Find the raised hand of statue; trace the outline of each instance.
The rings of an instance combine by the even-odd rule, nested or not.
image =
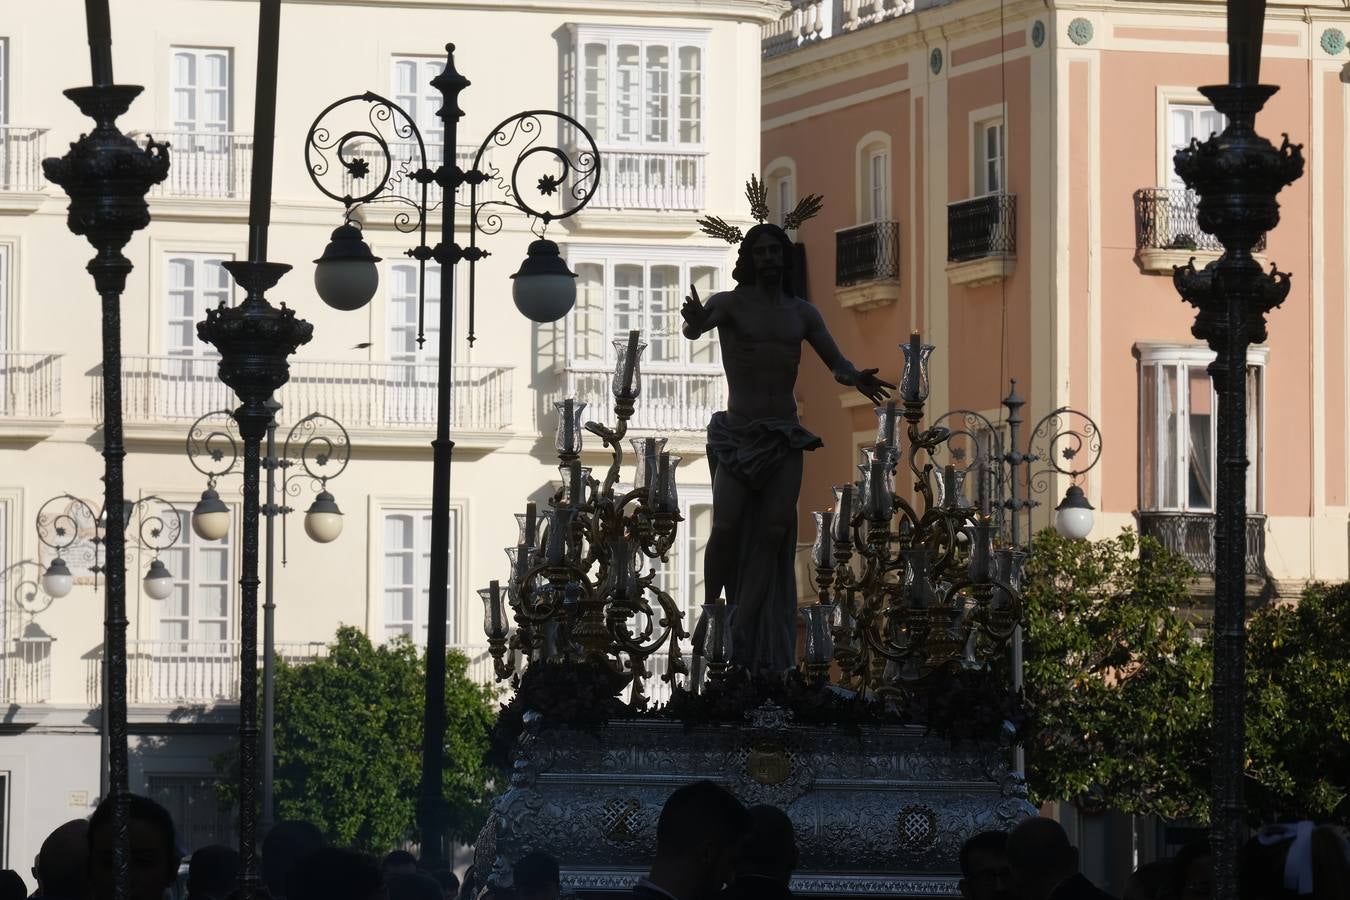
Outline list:
[[[888,389],[894,390],[896,385],[882,380],[876,377],[877,368],[871,368],[857,371],[850,383],[874,405],[878,405],[889,397]]]
[[[696,286],[690,285],[690,293],[686,297],[681,309],[681,313],[686,323],[696,329],[700,328],[706,313],[706,309],[699,297]]]

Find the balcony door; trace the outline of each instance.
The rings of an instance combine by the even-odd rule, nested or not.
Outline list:
[[[232,128],[231,89],[232,69],[231,50],[223,48],[175,47],[171,51],[171,128],[172,162],[169,185],[172,193],[187,196],[236,196]]]
[[[437,368],[440,352],[440,266],[428,263],[425,273],[424,346],[417,345],[419,269],[417,263],[400,263],[390,267],[390,301],[387,307],[386,349],[389,362],[388,375],[384,380],[384,419],[390,426],[435,423],[437,383]]]
[[[438,57],[394,56],[391,65],[391,98],[406,111],[415,123],[424,140],[428,168],[434,170],[444,162],[444,123],[436,114],[441,106],[441,96],[430,82],[444,71],[444,59]],[[420,187],[410,175],[421,166],[417,142],[410,135],[407,140],[393,141],[388,145],[396,160],[390,188],[409,199],[420,199]],[[429,188],[429,199],[440,200],[440,188],[434,185]],[[406,130],[404,121],[396,116],[395,130]],[[378,171],[378,164],[372,159],[372,172]]]
[[[1170,103],[1168,107],[1167,135],[1168,139],[1166,166],[1168,181],[1167,187],[1177,190],[1186,190],[1185,184],[1176,172],[1173,162],[1177,151],[1188,146],[1192,139],[1206,140],[1211,134],[1221,132],[1226,126],[1225,117],[1211,106],[1201,103]]]
[[[233,301],[233,282],[223,263],[234,258],[227,254],[173,253],[166,258],[164,321],[164,359],[143,373],[130,368],[124,369],[124,388],[128,407],[153,418],[193,419],[211,410],[232,406],[231,394],[218,379],[218,351],[197,339],[196,324],[205,318],[206,311]]]
[[[10,373],[10,367],[17,364],[17,360],[12,360],[9,355],[9,315],[11,286],[9,246],[0,243],[0,414],[10,414],[16,407],[15,398],[9,393],[18,387]],[[0,139],[5,134],[0,129]]]
[[[431,519],[430,510],[387,510],[384,516],[383,579],[384,603],[384,638],[388,640],[405,637],[421,648],[427,641]],[[455,562],[458,530],[456,513],[452,509],[450,523],[450,553],[448,565],[450,580],[446,626],[447,645],[454,645],[457,601],[455,586],[456,568]]]

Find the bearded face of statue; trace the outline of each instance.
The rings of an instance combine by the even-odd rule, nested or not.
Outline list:
[[[756,239],[750,250],[757,282],[762,286],[775,286],[781,283],[784,263],[782,242],[770,233],[763,233]]]

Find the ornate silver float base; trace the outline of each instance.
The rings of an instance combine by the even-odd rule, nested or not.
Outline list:
[[[1006,767],[1006,752],[989,745],[956,745],[915,728],[869,727],[853,729],[795,726],[782,709],[757,710],[748,724],[685,726],[677,722],[614,720],[597,732],[542,727],[538,717],[528,713],[508,790],[498,798],[477,845],[478,871],[491,871],[494,884],[511,885],[510,863],[534,849],[547,851],[562,863],[564,888],[582,892],[624,891],[646,872],[655,850],[656,825],[664,800],[677,786],[701,779],[717,780],[747,804],[771,804],[787,811],[794,824],[801,861],[792,889],[801,895],[958,896],[959,848],[972,835],[985,830],[1004,830],[1036,812],[1027,800],[1024,784]]]

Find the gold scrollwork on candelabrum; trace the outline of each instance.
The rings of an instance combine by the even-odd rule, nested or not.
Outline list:
[[[982,668],[1005,647],[1021,617],[1021,576],[1026,554],[1016,548],[996,546],[996,530],[985,499],[983,509],[967,500],[964,481],[967,470],[933,461],[953,433],[943,426],[923,427],[932,346],[921,343],[917,332],[901,348],[905,354],[899,400],[877,408],[877,442],[863,450],[858,480],[834,487],[833,510],[813,513],[818,528],[811,555],[820,603],[803,609],[807,634],[806,672],[822,680],[833,672],[841,684],[882,698],[902,696],[942,670]],[[895,489],[903,460],[913,481],[912,502]],[[908,447],[902,453],[900,437],[902,419]]]
[[[613,427],[582,419],[587,404],[571,397],[556,403],[558,422],[555,442],[561,479],[545,510],[530,502],[516,518],[520,529],[516,546],[505,548],[511,567],[507,578],[479,591],[485,606],[484,627],[498,680],[510,678],[525,662],[604,662],[632,682],[632,703],[640,703],[644,682],[652,673],[648,660],[664,651],[669,655],[662,680],[688,674],[679,643],[689,637],[679,605],[659,584],[654,561],[666,561],[680,522],[676,470],[680,457],[665,450],[666,438],[642,437],[630,439],[636,463],[631,488],[620,487],[625,455],[623,443],[641,391],[641,357],[646,345],[636,330],[614,341],[617,361],[611,384],[616,422]],[[580,464],[585,432],[596,435],[612,457],[602,482],[592,476],[592,468]]]

